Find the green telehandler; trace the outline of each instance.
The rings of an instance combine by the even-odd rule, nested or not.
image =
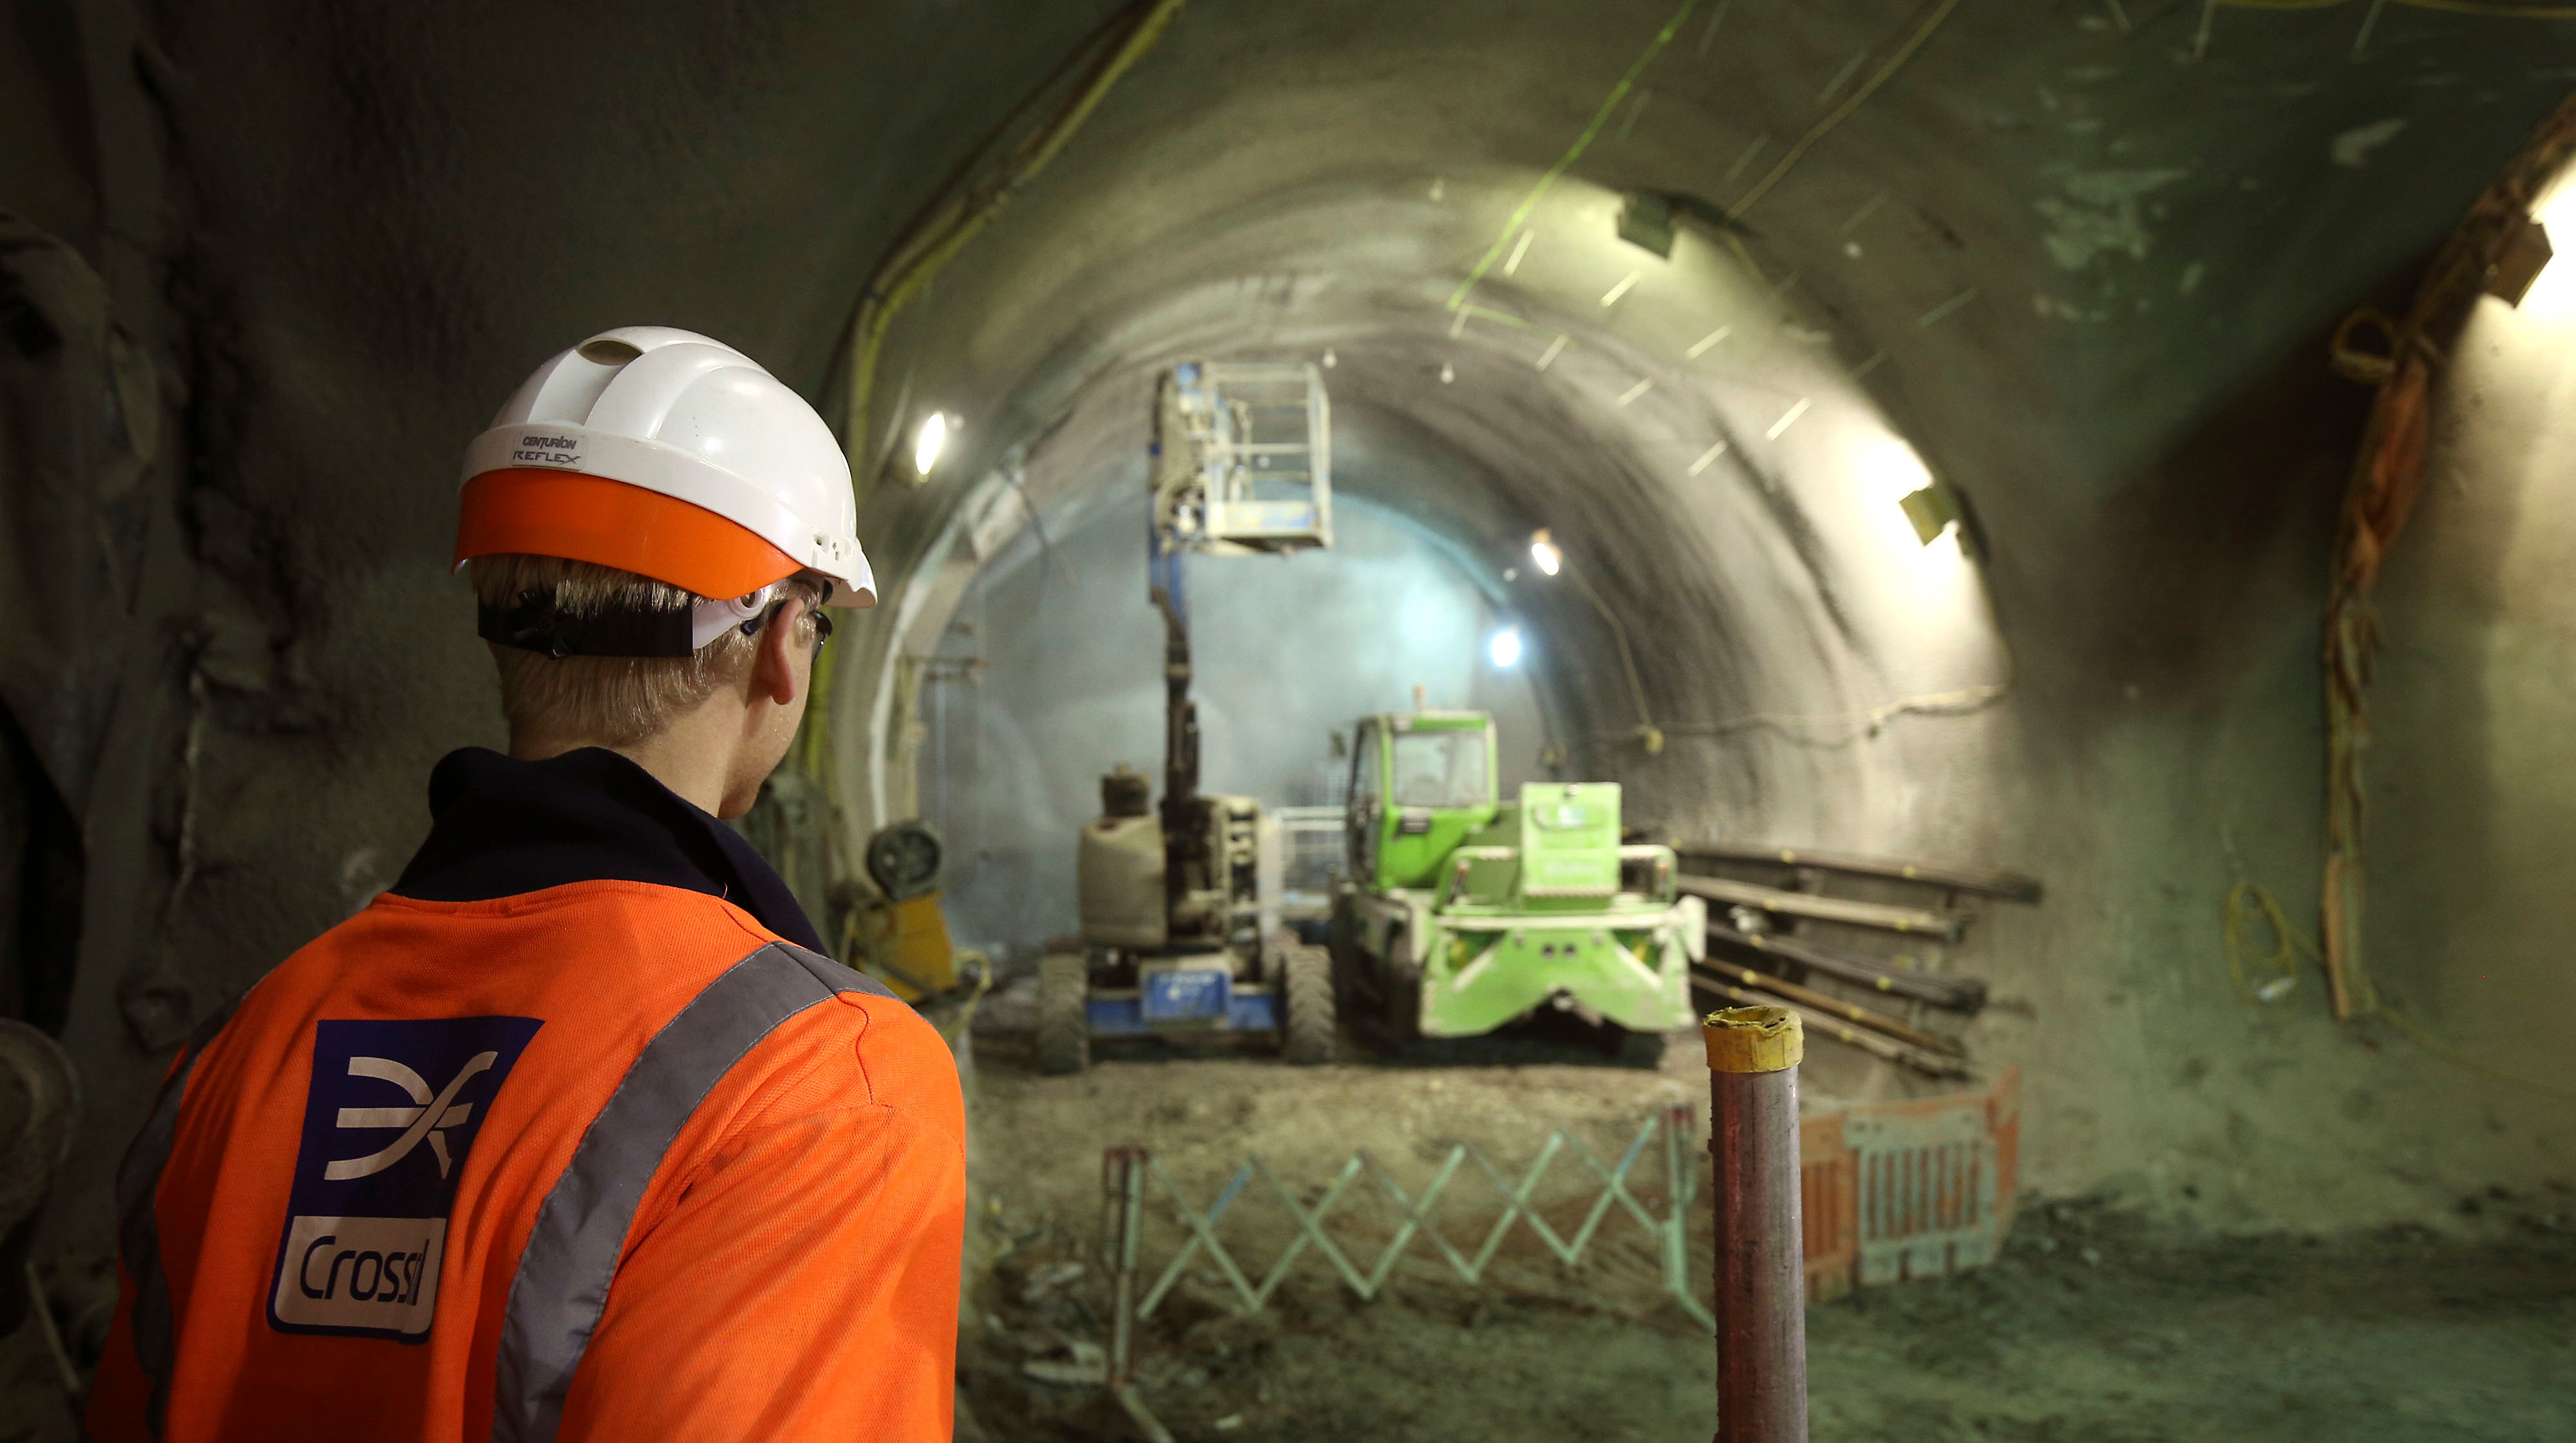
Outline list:
[[[1484,712],[1424,711],[1364,717],[1357,723],[1346,827],[1347,872],[1336,900],[1331,939],[1339,1013],[1399,1047],[1415,1039],[1478,1036],[1553,1004],[1601,1026],[1603,1040],[1628,1061],[1659,1056],[1664,1034],[1695,1023],[1688,972],[1705,948],[1705,903],[1678,892],[1671,848],[1621,844],[1620,789],[1616,783],[1528,783],[1511,802],[1499,799],[1494,723]]]

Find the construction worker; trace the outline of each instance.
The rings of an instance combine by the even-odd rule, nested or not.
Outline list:
[[[117,1178],[123,1295],[88,1414],[98,1439],[625,1440],[950,1438],[963,1213],[963,1113],[954,1063],[937,1033],[876,983],[829,959],[783,882],[732,830],[797,730],[830,607],[874,604],[846,463],[819,416],[742,354],[691,332],[640,326],[608,331],[546,362],[467,451],[458,546],[499,672],[511,754],[465,748],[432,772],[430,836],[390,892],[293,955],[188,1041]]]

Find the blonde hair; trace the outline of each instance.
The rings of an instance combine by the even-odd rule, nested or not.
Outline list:
[[[513,737],[580,738],[613,748],[633,745],[655,734],[724,686],[737,683],[749,670],[759,642],[737,626],[687,657],[554,656],[487,641],[498,670],[504,713]],[[699,598],[687,590],[625,571],[586,562],[521,554],[495,554],[472,559],[471,579],[480,602],[493,608],[518,605],[530,591],[552,596],[554,610],[569,617],[590,617],[613,611],[653,614],[688,611]],[[780,599],[802,599],[807,605],[801,634],[812,635],[811,609],[824,594],[819,580],[799,573],[783,585]]]

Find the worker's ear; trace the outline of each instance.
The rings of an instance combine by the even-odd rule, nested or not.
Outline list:
[[[806,683],[812,653],[811,628],[802,623],[809,607],[803,599],[790,599],[778,607],[767,624],[755,635],[756,651],[750,678],[750,698],[769,701],[783,707],[794,704]]]

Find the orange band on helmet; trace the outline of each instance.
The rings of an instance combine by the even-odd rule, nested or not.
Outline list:
[[[636,573],[711,598],[739,597],[795,574],[800,566],[786,553],[744,527],[702,507],[637,486],[605,478],[547,469],[513,468],[481,473],[463,486],[455,564],[486,555],[516,553],[583,561]]]

